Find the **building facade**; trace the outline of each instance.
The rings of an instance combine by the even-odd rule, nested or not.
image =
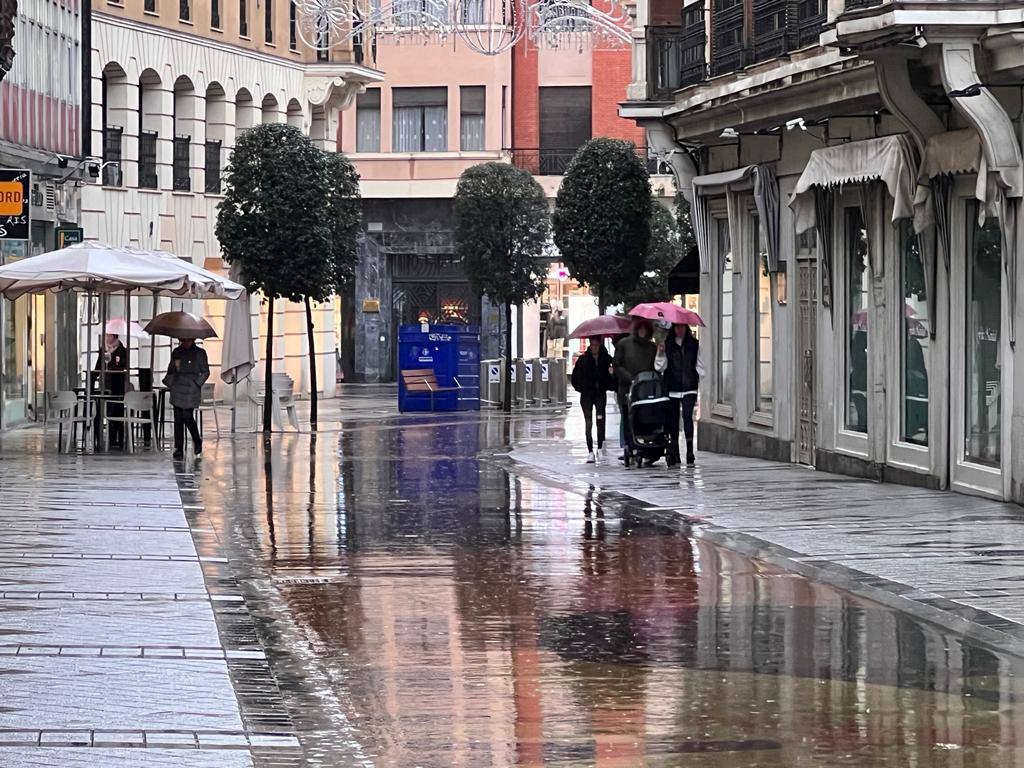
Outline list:
[[[0,167],[7,182],[11,171],[28,172],[30,181],[23,215],[0,217],[0,264],[55,249],[59,229],[79,227],[82,189],[99,170],[83,126],[88,110],[83,107],[88,68],[85,51],[89,10],[73,0],[22,0],[16,8],[0,7],[0,137]],[[18,425],[42,412],[44,391],[69,385],[75,363],[75,301],[69,297],[40,296],[0,302],[0,428]]]
[[[91,139],[102,159],[102,178],[83,193],[83,221],[87,237],[113,245],[166,250],[218,271],[226,271],[214,232],[217,208],[222,198],[221,177],[238,134],[259,123],[287,123],[303,129],[322,149],[335,149],[339,112],[351,104],[357,92],[381,77],[357,46],[320,53],[303,44],[293,4],[284,0],[178,0],[145,0],[139,5],[108,1],[93,6]],[[300,392],[308,392],[308,359],[303,306],[275,302],[275,368],[292,376]],[[334,306],[330,303],[317,308],[315,323],[320,388],[329,396],[334,393],[336,357]],[[253,332],[261,336],[259,350],[265,349],[265,314],[254,301]],[[208,302],[201,309],[219,328],[224,314],[223,302]],[[155,306],[144,299],[136,311],[145,317],[173,306],[169,298]],[[219,356],[219,342],[208,343],[215,382]]]
[[[578,147],[594,136],[611,136],[633,140],[644,153],[644,132],[631,121],[620,118],[617,111],[630,80],[630,53],[627,48],[554,50],[523,40],[510,50],[494,56],[482,56],[459,40],[441,45],[403,45],[384,30],[376,38],[376,65],[386,73],[384,80],[356,97],[355,109],[342,114],[340,149],[352,158],[361,176],[365,229],[357,284],[346,302],[340,329],[346,377],[361,381],[394,381],[398,326],[423,320],[480,323],[484,356],[502,355],[502,310],[473,293],[454,255],[452,201],[460,174],[471,165],[491,161],[511,162],[533,173],[553,201],[566,166]],[[541,302],[522,308],[516,353],[535,358],[540,353]],[[658,183],[671,196],[671,182],[663,177]]]
[[[1024,392],[1017,383],[1021,233],[1022,148],[1016,124],[1024,50],[1014,32],[1024,20],[1024,3],[934,2],[930,3],[824,0],[763,2],[646,0],[637,4],[632,84],[621,113],[645,127],[691,202],[700,250],[708,375],[701,390],[701,448],[799,462],[835,471],[1024,501]]]

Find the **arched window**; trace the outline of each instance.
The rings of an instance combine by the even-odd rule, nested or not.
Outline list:
[[[268,94],[263,98],[262,105],[262,124],[283,122],[281,113],[277,99],[272,94]]]
[[[242,88],[237,92],[235,100],[235,118],[236,130],[238,134],[257,124],[257,111],[251,94],[248,89]]]
[[[286,117],[287,124],[302,130],[304,125],[304,117],[302,107],[298,100],[293,98],[288,103]]]
[[[159,189],[158,158],[158,146],[160,138],[160,125],[161,115],[166,113],[161,107],[165,92],[159,75],[151,68],[141,72],[139,83],[138,188]]]
[[[204,180],[204,192],[208,194],[219,194],[221,190],[221,170],[227,126],[227,101],[225,92],[222,86],[216,82],[209,85],[206,92],[205,117]]]
[[[102,168],[101,181],[104,186],[123,186],[125,173],[124,148],[126,131],[132,130],[134,136],[135,127],[129,119],[129,86],[126,73],[119,64],[111,62],[106,65],[102,72]]]

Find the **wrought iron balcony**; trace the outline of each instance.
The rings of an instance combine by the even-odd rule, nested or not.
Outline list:
[[[851,9],[881,5],[884,0],[846,0],[845,5],[845,10],[851,10]]]
[[[649,31],[649,49],[651,56],[651,96],[657,98],[667,98],[671,93],[680,88],[700,82],[707,78],[706,44],[707,38],[704,17],[704,3],[699,3],[686,8],[682,15],[683,26],[652,27]]]
[[[796,48],[798,4],[796,0],[754,0],[753,8],[754,26],[753,54],[751,59],[756,63],[781,56]]]
[[[799,0],[797,12],[797,47],[800,48],[817,44],[827,19],[827,0]]]
[[[505,151],[510,152],[513,165],[538,176],[559,176],[564,175],[577,149],[565,148],[514,148]],[[650,156],[646,147],[641,146],[637,148],[637,153],[645,163],[650,174],[655,174],[660,172],[658,159]]]

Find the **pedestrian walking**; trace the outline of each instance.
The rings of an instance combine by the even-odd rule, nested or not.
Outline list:
[[[617,401],[620,413],[622,439],[627,445],[631,439],[631,432],[629,422],[629,393],[633,378],[640,373],[655,370],[655,361],[657,354],[657,347],[653,340],[653,325],[649,320],[638,318],[633,321],[630,334],[618,342],[613,360],[613,369],[617,383]],[[625,461],[625,453],[621,458]]]
[[[178,459],[183,458],[184,444],[184,433],[187,428],[192,439],[195,455],[199,456],[202,451],[202,439],[195,418],[195,410],[201,403],[202,387],[209,377],[210,373],[206,352],[191,339],[180,339],[178,347],[173,350],[164,383],[168,387],[174,414],[174,458]]]
[[[577,359],[572,372],[571,381],[573,388],[580,393],[580,403],[584,414],[588,454],[587,463],[595,463],[597,456],[603,454],[606,431],[606,414],[607,392],[615,388],[615,382],[611,372],[613,361],[600,336],[594,336],[589,339],[589,349]],[[595,419],[597,426],[597,453],[595,453],[593,430]]]
[[[665,387],[669,395],[666,427],[668,432],[670,444],[667,460],[669,467],[680,464],[679,437],[681,413],[686,445],[686,465],[692,465],[696,462],[693,448],[694,430],[693,416],[698,394],[699,379],[703,374],[703,365],[700,355],[699,341],[693,334],[690,325],[676,324],[664,343],[664,373]]]

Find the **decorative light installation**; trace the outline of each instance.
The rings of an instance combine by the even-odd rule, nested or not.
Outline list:
[[[502,0],[394,0],[385,6],[374,0],[367,6],[364,0],[292,0],[297,10],[299,35],[305,44],[316,50],[326,50],[379,35],[396,42],[437,43],[454,36],[476,53],[493,56],[509,50],[526,37],[542,48],[628,47],[631,43],[629,14],[619,0]]]

